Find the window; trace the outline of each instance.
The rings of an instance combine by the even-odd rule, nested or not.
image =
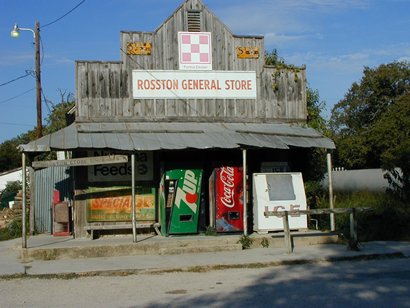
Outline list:
[[[292,176],[288,174],[282,174],[284,175],[276,174],[267,174],[266,179],[268,190],[269,196],[269,200],[272,201],[295,200],[296,198],[292,181]]]

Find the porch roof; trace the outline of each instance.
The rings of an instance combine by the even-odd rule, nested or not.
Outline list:
[[[24,152],[46,152],[54,150],[99,149],[112,149],[130,151],[172,150],[185,149],[208,149],[215,148],[228,149],[246,147],[285,149],[292,147],[314,147],[332,149],[336,148],[333,141],[311,128],[293,124],[242,123],[163,122],[159,123],[155,122],[127,122],[123,123],[113,122],[105,123],[75,123],[54,133],[50,134],[24,145],[20,145],[19,149]]]

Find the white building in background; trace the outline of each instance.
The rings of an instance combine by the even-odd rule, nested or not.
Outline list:
[[[22,181],[22,168],[18,168],[16,169],[11,170],[1,173],[0,174],[0,192],[4,190],[8,182]]]

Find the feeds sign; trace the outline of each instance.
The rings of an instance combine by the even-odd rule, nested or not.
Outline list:
[[[256,99],[256,73],[248,71],[198,71],[194,72],[186,71],[148,71],[134,70],[132,74],[133,94],[133,99],[179,99],[177,98],[191,99]]]

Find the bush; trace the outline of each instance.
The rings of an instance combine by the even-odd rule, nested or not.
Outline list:
[[[8,208],[9,206],[8,202],[14,200],[14,199],[18,192],[22,187],[22,185],[20,181],[15,181],[13,182],[9,182],[4,189],[0,194],[0,209],[4,208]]]
[[[410,239],[410,205],[400,200],[389,194],[383,193],[359,192],[354,192],[350,193],[337,193],[334,206],[337,208],[350,208],[367,207],[372,209],[371,212],[357,213],[357,228],[358,236],[360,241],[380,240],[406,240]],[[349,214],[335,214],[336,231],[346,237],[350,237],[350,221]],[[319,227],[323,230],[329,229],[329,215],[319,215],[315,217],[320,219]],[[322,200],[321,207],[328,208],[329,204],[328,200]]]
[[[20,216],[12,221],[11,221],[6,228],[2,229],[0,229],[0,241],[3,241],[12,239],[17,238],[22,236],[22,220]]]

